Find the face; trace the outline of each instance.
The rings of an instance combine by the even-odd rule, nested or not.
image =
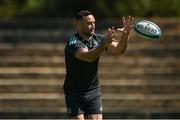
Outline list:
[[[87,15],[89,16],[84,16],[81,22],[81,32],[86,35],[89,36],[94,33],[95,29],[95,19],[93,15]]]

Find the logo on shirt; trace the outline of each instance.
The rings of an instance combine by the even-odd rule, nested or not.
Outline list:
[[[94,46],[93,44],[94,48],[96,48],[98,47],[98,42],[96,41],[93,42]]]
[[[76,42],[77,38],[73,36],[74,37],[70,37],[69,44],[69,46],[76,44]]]

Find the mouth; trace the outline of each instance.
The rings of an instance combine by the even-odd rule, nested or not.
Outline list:
[[[94,32],[96,30],[93,28],[89,31]]]

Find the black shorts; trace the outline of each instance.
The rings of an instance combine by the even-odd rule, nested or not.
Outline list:
[[[101,92],[100,88],[98,88],[96,89],[91,91],[86,94],[65,94],[65,98],[67,109],[69,116],[70,117],[75,117],[81,114],[87,115],[98,114],[102,114],[102,101]]]

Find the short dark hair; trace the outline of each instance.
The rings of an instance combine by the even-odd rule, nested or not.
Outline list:
[[[83,18],[85,16],[92,15],[94,14],[90,11],[88,10],[82,10],[78,12],[76,16],[76,20],[79,20]]]

